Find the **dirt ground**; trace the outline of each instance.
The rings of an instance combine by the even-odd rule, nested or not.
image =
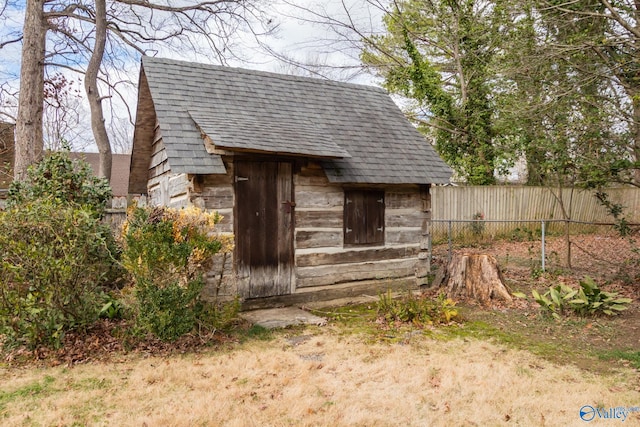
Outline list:
[[[481,307],[471,301],[461,301],[466,320],[483,322],[530,343],[551,345],[562,351],[548,352],[550,357],[556,360],[573,363],[584,368],[599,371],[606,371],[612,362],[593,360],[593,354],[605,354],[614,350],[640,352],[640,266],[634,260],[640,259],[640,255],[635,250],[640,243],[638,238],[622,238],[615,236],[579,235],[571,237],[571,269],[566,264],[567,245],[563,236],[553,237],[546,242],[547,255],[550,261],[545,272],[540,271],[540,241],[502,241],[455,250],[463,252],[492,254],[497,259],[502,271],[505,281],[512,291],[518,291],[530,296],[533,288],[542,293],[550,286],[562,283],[578,289],[580,279],[590,275],[604,290],[634,299],[628,309],[618,316],[610,317],[604,316],[589,318],[571,316],[558,320],[545,318],[541,314],[539,305],[529,297],[528,301],[517,299],[513,305],[495,304],[489,307]],[[448,247],[441,246],[434,249],[436,257],[436,266],[444,267]]]

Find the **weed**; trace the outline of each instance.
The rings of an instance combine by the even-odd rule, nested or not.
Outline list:
[[[395,322],[410,323],[421,325],[436,323],[448,323],[458,315],[454,301],[441,294],[434,300],[422,295],[415,295],[412,291],[408,290],[401,298],[394,298],[389,289],[386,293],[380,294],[377,308],[378,316],[389,322]]]
[[[517,227],[509,232],[508,239],[513,242],[519,242],[530,241],[534,240],[534,233],[531,229],[527,228],[523,228]]]
[[[483,213],[479,211],[472,216],[473,221],[471,224],[471,229],[473,234],[476,235],[480,235],[484,232],[485,228],[485,223],[483,222],[484,218],[484,213]]]

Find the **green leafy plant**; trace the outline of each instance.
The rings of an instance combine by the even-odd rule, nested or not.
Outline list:
[[[575,296],[578,292],[563,284],[559,284],[551,287],[543,294],[539,294],[536,290],[532,290],[532,295],[535,301],[542,307],[544,311],[552,315],[553,317],[558,318],[565,313],[568,307],[568,301]]]
[[[608,315],[616,315],[627,309],[633,299],[620,297],[617,292],[603,292],[591,277],[587,276],[580,282],[580,288],[573,299],[569,301],[570,306],[572,307],[573,311],[580,315],[594,315],[602,313]]]
[[[163,340],[173,340],[193,330],[196,324],[212,324],[219,320],[210,314],[221,308],[207,308],[200,296],[204,284],[203,274],[213,266],[213,256],[221,251],[231,251],[231,237],[223,238],[213,234],[214,225],[221,219],[216,213],[208,213],[196,208],[174,209],[160,207],[148,208],[134,206],[129,209],[127,221],[123,224],[123,264],[132,277],[136,302],[136,323],[145,332],[149,332]]]
[[[59,346],[66,331],[87,326],[97,319],[101,304],[100,295],[103,285],[115,275],[117,252],[111,230],[100,221],[107,198],[110,194],[107,183],[92,176],[86,164],[70,161],[68,153],[53,153],[37,165],[30,168],[24,181],[15,181],[12,185],[7,209],[0,214],[0,331],[5,337],[5,345],[25,345],[32,348],[42,345]]]
[[[535,301],[542,307],[545,312],[550,313],[553,317],[558,318],[569,311],[582,316],[603,314],[611,316],[616,315],[627,309],[632,300],[628,298],[619,297],[619,293],[602,291],[591,277],[587,276],[580,283],[580,289],[574,289],[564,284],[560,284],[550,287],[543,295],[539,294],[536,290],[532,290],[532,295]]]
[[[108,293],[103,293],[101,296],[103,303],[98,313],[100,318],[109,319],[121,319],[125,317],[126,308],[124,303],[119,299]]]
[[[458,316],[458,312],[454,301],[441,294],[434,300],[422,295],[417,295],[409,290],[399,298],[394,298],[390,290],[385,293],[380,293],[377,305],[378,316],[388,322],[394,322],[411,323],[420,325],[438,323],[448,323]]]
[[[112,198],[112,191],[108,181],[93,175],[90,165],[85,161],[77,159],[71,159],[68,147],[64,150],[59,152],[51,152],[40,162],[30,167],[24,179],[13,181],[9,189],[8,207],[18,207],[25,203],[36,200],[48,199],[61,204],[71,204],[83,206],[90,210],[98,217],[103,217],[107,203]]]

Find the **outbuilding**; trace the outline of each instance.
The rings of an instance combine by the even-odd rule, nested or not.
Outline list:
[[[235,246],[232,258],[223,268],[226,292],[240,295],[248,308],[377,292],[387,287],[414,286],[426,283],[430,268],[430,185],[448,183],[452,172],[427,141],[405,117],[385,91],[377,87],[172,60],[144,57],[140,72],[138,102],[128,192],[147,195],[148,204],[178,207],[193,205],[217,211],[224,217],[217,231],[234,234]],[[215,271],[209,276],[211,287],[219,282]]]

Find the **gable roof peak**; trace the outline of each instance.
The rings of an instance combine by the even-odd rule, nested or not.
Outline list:
[[[452,171],[439,157],[426,139],[407,120],[397,106],[384,90],[378,87],[313,78],[167,59],[144,57],[142,61],[141,81],[147,84],[145,91],[152,100],[165,148],[173,171],[177,173],[223,173],[210,164],[217,155],[207,153],[202,134],[217,147],[226,150],[319,158],[330,181],[343,183],[410,184],[447,183]]]

